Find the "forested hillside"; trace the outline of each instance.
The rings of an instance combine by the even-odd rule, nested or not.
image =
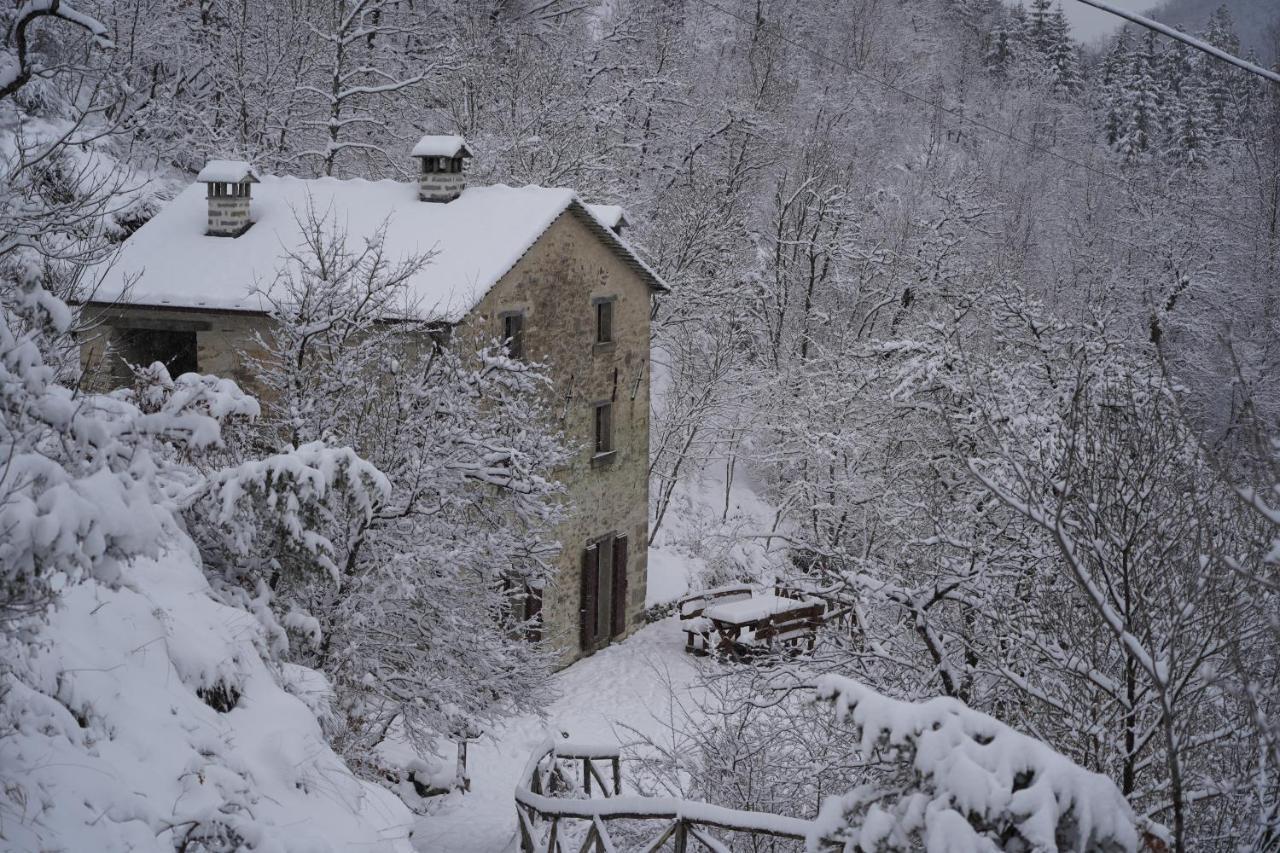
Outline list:
[[[1167,39],[1127,28],[1097,57],[1083,53],[1048,0],[1011,8],[995,0],[650,0],[598,3],[569,0],[200,0],[81,0],[27,20],[12,3],[0,15],[12,35],[0,61],[0,258],[9,291],[34,281],[64,299],[93,285],[77,273],[138,226],[211,157],[241,157],[274,174],[409,177],[411,141],[426,132],[463,134],[476,151],[470,181],[574,187],[587,201],[623,204],[633,225],[626,235],[673,289],[654,314],[654,360],[662,381],[651,436],[651,535],[660,535],[677,487],[713,467],[749,478],[778,514],[773,527],[747,533],[788,544],[775,572],[808,581],[848,619],[811,660],[720,688],[755,695],[820,670],[843,671],[903,700],[946,694],[1043,740],[1084,767],[1111,777],[1142,819],[1167,827],[1171,850],[1273,850],[1280,841],[1280,578],[1275,563],[1280,397],[1280,88]],[[1165,13],[1229,52],[1256,46],[1260,12],[1230,14],[1170,6]],[[743,702],[719,706],[765,754],[829,756],[829,729],[771,741]],[[738,808],[759,808],[770,783],[735,789],[710,750],[688,784],[690,793]],[[837,766],[767,802],[768,810],[804,814],[853,771]],[[362,685],[355,667],[316,654],[302,660],[351,690],[349,708],[395,691]],[[449,704],[422,713],[424,731],[446,728]],[[358,757],[367,743],[354,723],[339,751]],[[557,454],[531,439],[528,456],[542,471]],[[333,605],[337,631],[363,624]],[[402,541],[387,531],[376,547],[398,554]],[[524,703],[520,693],[495,697],[492,706]],[[491,711],[473,691],[459,699]]]
[[[1255,56],[1264,63],[1273,63],[1280,55],[1280,33],[1276,33],[1275,6],[1267,0],[1177,0],[1167,0],[1152,5],[1151,11],[1154,18],[1187,32],[1193,32],[1203,27],[1204,22],[1221,9],[1225,9],[1237,25],[1236,31],[1241,43],[1241,56]]]

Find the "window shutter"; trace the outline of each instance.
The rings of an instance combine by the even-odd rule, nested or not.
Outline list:
[[[629,538],[624,535],[614,538],[612,561],[613,580],[612,585],[611,637],[617,637],[626,631],[626,616],[628,577],[627,573],[628,559],[627,547]]]
[[[580,619],[580,646],[585,651],[594,648],[597,638],[598,586],[600,548],[593,544],[583,551],[581,578]]]

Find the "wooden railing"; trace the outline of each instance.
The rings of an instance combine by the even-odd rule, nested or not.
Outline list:
[[[522,853],[597,853],[633,851],[652,853],[669,848],[676,853],[690,853],[698,847],[712,853],[729,853],[731,848],[716,833],[742,833],[803,841],[812,828],[811,821],[759,812],[742,811],[678,798],[623,796],[618,748],[549,740],[531,756],[517,785],[515,795]],[[642,822],[641,841],[631,840],[625,848],[610,827],[612,821]],[[601,765],[611,768],[611,786],[600,771]],[[582,768],[582,784],[574,777],[579,760]],[[599,796],[592,796],[592,780],[596,780]]]

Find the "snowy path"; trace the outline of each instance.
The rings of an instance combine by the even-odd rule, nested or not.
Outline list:
[[[513,795],[516,779],[529,754],[549,732],[567,731],[574,740],[613,742],[626,739],[627,733],[614,727],[617,722],[645,731],[660,731],[661,725],[655,720],[670,710],[666,680],[678,688],[689,685],[694,673],[693,659],[683,654],[684,638],[674,617],[640,629],[635,635],[567,668],[554,678],[560,697],[551,705],[546,722],[532,717],[514,720],[493,739],[471,745],[469,765],[473,791],[443,804],[438,813],[419,820],[414,835],[414,846],[423,853],[503,853],[518,850]]]

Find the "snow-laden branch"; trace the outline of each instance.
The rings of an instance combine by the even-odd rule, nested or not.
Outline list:
[[[980,851],[1024,849],[1010,840],[1015,839],[1028,850],[1135,851],[1139,848],[1138,819],[1111,779],[1080,767],[1045,744],[959,702],[941,697],[918,703],[891,699],[852,679],[827,674],[818,679],[815,697],[833,703],[838,718],[857,727],[859,739],[855,745],[866,761],[877,755],[901,769],[840,796],[828,797],[821,807],[807,849],[816,851],[821,843],[837,842],[867,852],[933,848],[944,840],[947,851]]]
[[[98,47],[109,50],[113,45],[106,28],[99,20],[81,12],[62,0],[29,0],[20,4],[6,37],[5,51],[0,54],[0,100],[11,95],[28,82],[34,70],[28,52],[28,27],[41,18],[48,17],[62,20],[87,30],[93,37]]]

